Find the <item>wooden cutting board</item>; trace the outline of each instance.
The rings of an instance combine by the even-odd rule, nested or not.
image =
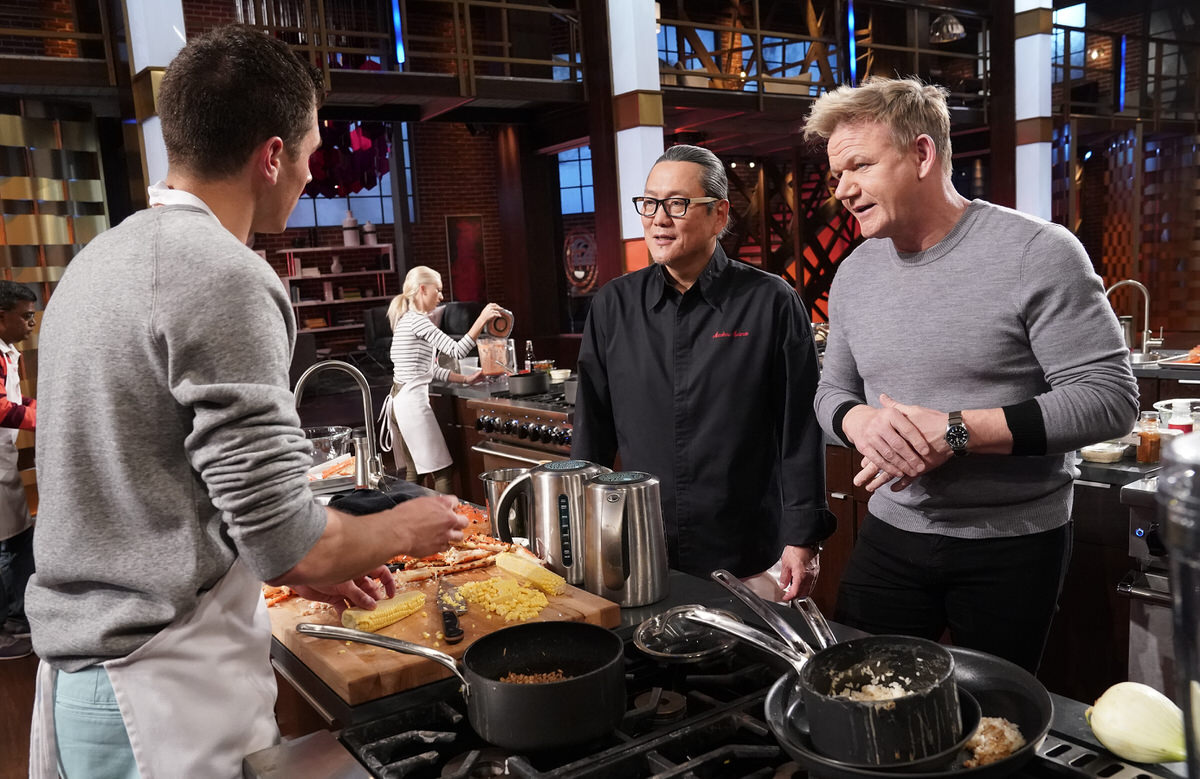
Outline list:
[[[346,642],[301,635],[294,628],[302,622],[341,625],[331,608],[305,616],[305,610],[312,610],[310,600],[294,597],[268,609],[274,636],[345,701],[353,706],[451,676],[450,671],[434,661],[355,642]],[[436,604],[436,583],[427,580],[420,587],[427,595],[423,609],[377,633],[421,644],[460,658],[475,639],[519,622],[506,623],[502,617],[487,614],[481,607],[470,604],[468,612],[459,618],[466,637],[459,644],[449,645],[436,637],[442,628],[441,616]],[[617,604],[569,585],[562,596],[548,596],[549,604],[533,621],[567,621],[586,622],[610,628],[620,625],[620,611]],[[509,575],[492,567],[445,577],[448,585]]]

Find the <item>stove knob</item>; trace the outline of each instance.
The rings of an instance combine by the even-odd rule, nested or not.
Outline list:
[[[523,423],[518,426],[517,434],[520,439],[527,439],[530,435],[530,428],[531,426],[527,423]]]
[[[484,430],[485,426],[485,417],[481,416],[477,418],[475,424],[475,429],[480,431]]]
[[[1145,541],[1150,554],[1157,557],[1163,557],[1167,556],[1168,552],[1162,536],[1162,531],[1158,522],[1154,522],[1150,524],[1145,536]]]
[[[564,428],[561,434],[561,445],[570,447],[572,440],[572,428]]]
[[[491,417],[484,417],[483,420],[484,430],[489,433],[494,432],[496,428],[497,418]]]
[[[506,435],[514,435],[518,434],[519,422],[515,419],[510,418],[504,422],[503,430]]]
[[[541,424],[531,424],[529,427],[529,440],[536,442],[541,441],[543,432],[545,429]]]
[[[561,428],[555,427],[548,431],[547,436],[548,438],[547,442],[557,445],[561,445],[562,443],[563,432]]]

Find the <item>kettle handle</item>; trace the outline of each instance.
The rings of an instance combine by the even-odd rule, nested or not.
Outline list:
[[[629,573],[626,568],[622,542],[626,516],[625,507],[627,496],[623,490],[606,491],[601,511],[600,524],[600,559],[604,587],[609,590],[622,590]]]
[[[521,507],[526,513],[526,527],[529,525],[528,508],[531,504],[531,497],[532,483],[530,479],[530,474],[527,470],[507,485],[500,497],[496,509],[496,532],[502,542],[513,543],[513,539],[510,526],[509,513],[516,502],[520,500]]]

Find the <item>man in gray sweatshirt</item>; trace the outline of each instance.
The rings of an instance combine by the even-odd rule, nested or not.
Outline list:
[[[245,28],[220,28],[190,41],[165,71],[158,105],[169,164],[166,180],[150,188],[151,205],[95,239],[73,260],[47,305],[40,338],[39,389],[41,408],[37,457],[41,502],[35,538],[36,571],[26,598],[34,648],[41,658],[30,755],[33,776],[240,776],[242,757],[278,740],[273,711],[275,684],[269,663],[270,629],[261,592],[262,581],[292,585],[305,597],[369,608],[396,587],[384,563],[396,554],[427,555],[445,548],[465,527],[450,496],[412,500],[383,513],[354,518],[315,503],[305,478],[312,452],[300,428],[287,378],[296,329],[289,299],[271,267],[245,244],[255,232],[281,232],[308,179],[308,158],[320,143],[316,112],[323,94],[320,74],[278,40]]]
[[[954,191],[946,90],[911,79],[873,79],[856,88],[844,86],[819,98],[810,111],[805,137],[826,140],[834,195],[854,215],[866,240],[840,264],[830,291],[830,331],[815,407],[823,428],[864,455],[856,481],[874,494],[840,587],[835,619],[871,632],[940,637],[947,628],[955,644],[987,651],[1037,670],[1071,551],[1072,452],[1083,445],[1128,433],[1138,415],[1137,389],[1119,327],[1082,245],[1063,227],[979,200],[969,201]]]

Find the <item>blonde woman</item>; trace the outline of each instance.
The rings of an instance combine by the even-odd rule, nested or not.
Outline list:
[[[437,365],[436,358],[439,352],[458,358],[464,357],[475,345],[475,341],[486,324],[501,312],[499,305],[488,303],[464,337],[456,341],[437,327],[430,316],[442,300],[442,283],[440,274],[426,266],[416,266],[407,273],[401,293],[389,304],[388,317],[394,331],[390,355],[394,365],[393,387],[384,411],[393,442],[397,469],[404,465],[407,481],[417,482],[423,474],[433,473],[437,492],[451,493],[451,457],[429,402],[429,385],[432,380],[469,384],[483,379],[481,370],[469,376],[452,372]]]

